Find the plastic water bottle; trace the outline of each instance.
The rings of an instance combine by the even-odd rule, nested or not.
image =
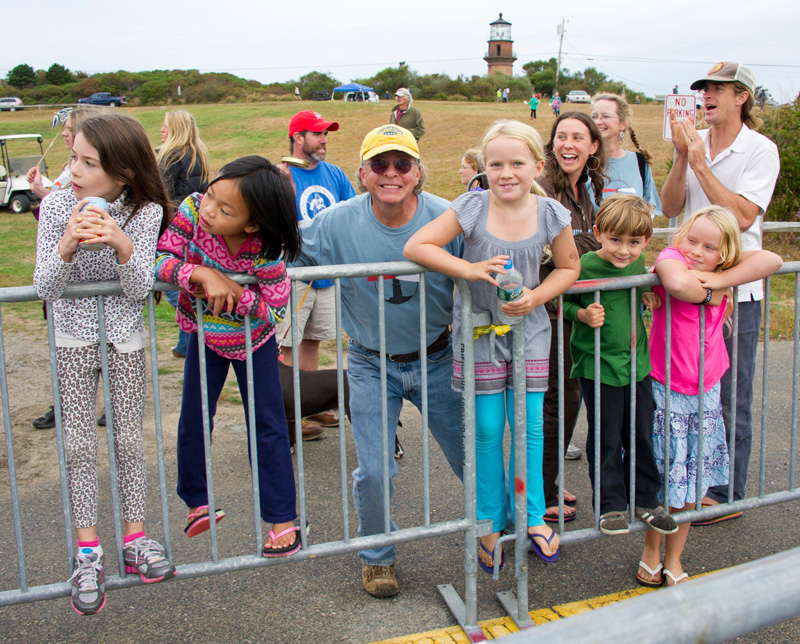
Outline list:
[[[506,274],[498,275],[496,279],[498,283],[497,290],[497,295],[501,305],[521,298],[523,294],[523,280],[520,272],[514,268],[512,260],[509,258],[504,266]],[[511,316],[505,315],[502,311],[498,311],[498,320],[503,324],[514,325],[520,322],[522,316]]]

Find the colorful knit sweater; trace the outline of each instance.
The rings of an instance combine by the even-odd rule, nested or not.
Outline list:
[[[192,273],[197,266],[211,267],[225,273],[243,273],[256,276],[258,283],[244,286],[244,291],[232,315],[223,311],[216,317],[208,308],[206,302],[202,299],[205,342],[210,348],[223,357],[236,360],[244,360],[246,356],[244,328],[244,316],[251,315],[251,338],[253,351],[264,344],[274,332],[276,326],[284,317],[290,291],[290,283],[283,260],[269,261],[260,256],[261,240],[252,234],[233,257],[221,237],[204,232],[199,226],[199,208],[202,198],[201,193],[194,193],[184,200],[168,228],[159,239],[156,256],[156,278],[162,281],[179,285],[182,289],[179,297],[176,319],[181,329],[188,332],[197,331],[195,311],[196,299],[190,295],[196,291],[196,285],[188,283]]]

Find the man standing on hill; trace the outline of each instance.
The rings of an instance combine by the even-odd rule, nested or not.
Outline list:
[[[397,101],[397,105],[393,107],[390,117],[390,124],[396,124],[410,131],[418,142],[421,137],[425,134],[425,127],[422,115],[416,107],[413,107],[413,98],[409,88],[400,88],[395,93]]]
[[[763,216],[770,202],[780,167],[778,150],[773,142],[755,131],[762,123],[753,115],[755,78],[750,68],[736,62],[721,62],[713,66],[705,77],[691,84],[691,90],[703,90],[706,122],[712,127],[698,132],[690,121],[678,122],[673,112],[670,119],[674,150],[674,162],[661,193],[663,215],[676,218],[683,210],[687,215],[712,204],[729,208],[736,216],[742,236],[742,250],[761,250]],[[761,321],[762,282],[758,281],[740,286],[738,290],[738,325],[737,380],[734,429],[731,388],[733,360],[733,338],[726,339],[731,366],[722,379],[720,396],[727,433],[735,432],[733,500],[744,499],[752,436],[752,403],[756,353]],[[727,501],[727,486],[710,487],[703,505],[715,505]],[[706,525],[740,517],[742,512],[696,522],[691,525]]]
[[[292,117],[288,131],[290,156],[309,162],[308,168],[288,166],[295,188],[297,210],[301,228],[309,224],[318,213],[336,203],[350,199],[356,194],[348,178],[340,168],[326,162],[328,133],[339,130],[339,123],[324,120],[319,113],[309,110],[299,112]],[[319,347],[322,340],[334,339],[336,335],[334,307],[335,296],[332,282],[327,280],[313,281],[305,287],[298,286],[297,292],[303,303],[297,315],[299,346],[299,369],[314,371],[319,368]],[[286,336],[280,349],[284,364],[292,366],[292,333],[288,331],[292,319],[288,315],[275,332],[279,342]],[[321,429],[304,422],[304,441],[321,436]],[[326,424],[336,424],[335,417],[326,414],[320,419]]]

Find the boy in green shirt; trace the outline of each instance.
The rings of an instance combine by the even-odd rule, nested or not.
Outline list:
[[[649,374],[651,369],[646,331],[638,303],[635,318],[635,336],[631,332],[631,289],[600,292],[600,303],[595,303],[592,292],[564,296],[564,317],[578,323],[573,325],[571,343],[573,363],[571,377],[580,379],[581,392],[586,405],[589,429],[586,448],[593,490],[595,486],[595,362],[594,345],[595,329],[600,328],[600,530],[606,534],[621,534],[629,531],[625,513],[630,495],[630,423],[635,420],[635,485],[636,499],[635,516],[663,535],[677,532],[677,524],[664,508],[658,505],[657,496],[661,481],[654,457],[652,439],[654,408]],[[601,246],[600,250],[582,255],[580,280],[598,280],[639,275],[647,272],[642,252],[652,235],[652,207],[637,196],[620,193],[605,200],[597,214],[593,231]],[[631,382],[631,345],[635,338],[635,418],[630,414]],[[661,304],[654,294],[647,292],[641,295],[647,307],[656,308]],[[640,582],[653,581],[636,576]]]

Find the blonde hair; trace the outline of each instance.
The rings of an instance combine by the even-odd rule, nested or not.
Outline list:
[[[722,238],[719,249],[720,261],[715,270],[724,270],[732,267],[740,261],[742,252],[741,237],[737,221],[731,210],[722,206],[712,205],[700,209],[686,219],[675,234],[672,240],[672,245],[677,248],[685,239],[695,222],[702,217],[709,219],[722,233]]]
[[[190,168],[199,162],[202,172],[203,183],[208,180],[209,166],[207,148],[200,138],[198,129],[193,117],[189,112],[182,110],[166,112],[164,122],[167,129],[167,139],[158,151],[157,160],[162,171],[179,161],[187,152],[191,152],[191,159]]]
[[[483,156],[480,149],[476,148],[470,148],[464,153],[463,158],[466,163],[477,173],[481,173],[485,171]]]
[[[652,214],[655,208],[638,196],[621,193],[617,193],[604,200],[595,218],[595,222],[598,232],[611,235],[637,237],[643,236],[649,240],[653,233]]]
[[[71,131],[74,137],[79,123],[85,118],[102,113],[103,110],[97,107],[91,106],[79,106],[74,108],[69,112],[65,121],[65,127]]]
[[[614,102],[617,106],[618,115],[621,123],[626,126],[626,130],[629,134],[632,142],[640,154],[644,157],[647,164],[650,165],[652,161],[650,153],[643,149],[640,144],[631,123],[631,109],[629,104],[623,96],[611,93],[599,93],[592,97],[593,106],[597,101],[604,100]]]
[[[515,120],[501,119],[492,123],[484,135],[480,145],[480,151],[485,161],[486,157],[486,147],[492,141],[499,138],[511,138],[521,141],[528,147],[536,163],[542,162],[545,158],[543,142],[538,132],[528,125]],[[531,187],[530,192],[539,196],[546,196],[544,189],[534,180]]]
[[[746,85],[739,81],[733,82],[734,88],[737,93],[747,92],[748,98],[742,106],[741,109],[741,120],[747,127],[753,130],[758,130],[763,124],[762,119],[756,116],[753,112],[755,105],[755,100],[752,92]]]

